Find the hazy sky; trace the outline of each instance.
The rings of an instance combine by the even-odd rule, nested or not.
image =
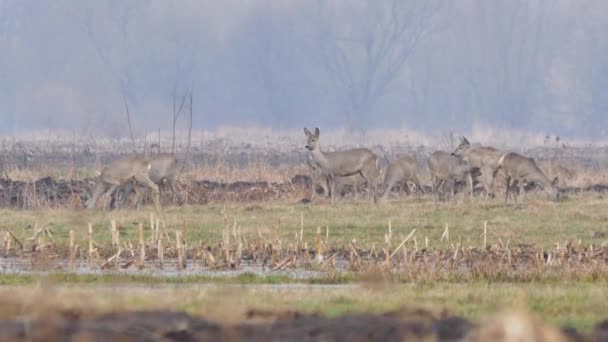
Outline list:
[[[604,138],[608,133],[608,17],[608,2],[601,0],[282,0],[55,0],[0,0],[0,131],[15,132],[43,129],[73,130],[121,136],[127,134],[125,103],[129,109],[136,134],[155,129],[170,130],[175,99],[178,108],[186,95],[193,94],[193,127],[211,129],[223,125],[291,128],[303,126],[346,127],[354,129],[407,127],[425,132],[465,131],[477,124],[524,129],[562,135]],[[186,99],[177,125],[187,126],[190,105]]]

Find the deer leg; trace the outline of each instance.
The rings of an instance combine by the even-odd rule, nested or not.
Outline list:
[[[519,197],[521,202],[525,201],[524,200],[525,192],[525,183],[523,180],[519,182]]]
[[[376,187],[377,187],[374,178],[368,175],[366,179],[366,182],[369,188],[370,192],[369,196],[370,196],[372,205],[377,203],[377,201]]]
[[[151,180],[147,174],[139,174],[135,176],[135,178],[140,184],[144,185],[153,190],[154,196],[157,204],[160,206],[160,191],[158,185]]]
[[[113,197],[113,201],[116,201],[118,208],[120,208],[124,206],[127,197],[130,192],[135,190],[136,191],[134,186],[132,182],[128,182],[128,183],[123,186],[123,187],[118,189],[116,193],[118,195]]]
[[[417,191],[418,192],[424,194],[425,192],[424,188],[422,187],[420,182],[417,176],[414,176],[410,178],[410,181],[414,183],[416,187]]]
[[[505,199],[505,203],[509,202],[508,201],[510,189],[511,183],[511,178],[512,177],[508,176],[506,178],[506,188]]]
[[[334,205],[335,203],[335,199],[336,183],[333,177],[328,177],[329,193],[331,204]]]
[[[135,186],[134,185],[133,189],[135,192],[135,197],[134,202],[137,210],[140,210],[142,206],[143,195],[142,192],[142,187],[139,185]]]
[[[107,188],[107,186],[103,180],[99,179],[96,183],[93,192],[92,196],[89,199],[85,204],[86,209],[91,209],[95,207],[96,204],[98,199],[102,194],[106,192]]]
[[[353,196],[355,201],[357,201],[359,197],[359,188],[355,183],[352,187]]]
[[[407,181],[408,180],[403,180],[402,183],[402,185],[406,195],[407,196],[409,197],[411,195],[411,191],[410,186]]]
[[[438,198],[440,201],[444,198],[441,196],[444,196],[444,190],[443,192],[446,182],[447,184],[447,181],[442,179],[439,179],[438,186],[437,185],[438,194]]]
[[[311,202],[315,199],[316,193],[316,184],[318,180],[318,177],[315,176],[311,173],[310,179],[311,183],[311,197],[310,195]]]
[[[494,184],[493,183],[493,178],[491,170],[487,168],[483,168],[481,171],[481,176],[482,184],[483,186],[487,197],[492,198],[493,198],[494,194],[493,193],[493,188]],[[490,179],[488,182],[487,176],[490,175]]]
[[[394,186],[395,181],[394,183],[393,179],[391,179],[385,184],[383,184],[383,193],[381,199],[384,200],[389,196],[391,191]]]
[[[112,185],[111,185],[107,192],[111,197],[110,208],[111,210],[112,208],[112,204],[115,200],[116,193],[119,187],[119,185],[118,184],[114,184]]]
[[[439,177],[435,176],[433,176],[433,183],[432,188],[433,198],[441,199],[440,198],[440,186],[442,182],[442,181]]]
[[[175,185],[177,182],[177,180],[175,176],[173,175],[165,179],[166,180],[172,195],[171,204],[175,203],[177,195],[176,188],[175,190]]]

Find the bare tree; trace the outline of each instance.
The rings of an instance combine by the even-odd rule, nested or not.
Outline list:
[[[173,85],[173,113],[172,128],[173,132],[172,137],[172,152],[170,153],[175,153],[176,128],[177,122],[180,115],[183,109],[183,107],[186,101],[186,94],[182,95],[179,106],[177,103],[176,85],[177,81],[175,81]]]
[[[369,115],[390,86],[399,76],[401,70],[419,43],[430,30],[432,20],[442,4],[442,0],[360,0],[345,6],[339,6],[336,10],[348,10],[349,12],[334,13],[336,9],[331,7],[331,3],[319,1],[320,41],[322,56],[322,63],[341,90],[348,125],[350,129],[358,130],[362,128],[362,118]],[[334,15],[351,16],[347,23],[335,20]]]
[[[189,111],[188,132],[188,138],[186,150],[186,155],[183,168],[185,168],[185,164],[190,162],[191,142],[192,133],[193,117],[193,86],[189,94]]]

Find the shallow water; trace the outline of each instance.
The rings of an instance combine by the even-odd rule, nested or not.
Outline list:
[[[135,275],[146,275],[164,277],[196,276],[217,277],[236,277],[240,275],[247,274],[262,276],[274,274],[287,276],[294,279],[307,279],[319,277],[326,273],[322,271],[307,269],[303,267],[287,268],[283,270],[273,271],[270,267],[246,263],[242,263],[240,267],[233,269],[221,267],[210,268],[201,266],[198,262],[188,263],[184,270],[178,270],[178,259],[165,259],[162,269],[156,261],[146,261],[141,269],[135,263],[124,269],[125,260],[121,261],[117,267],[112,263],[112,268],[102,269],[96,265],[91,270],[87,261],[76,261],[74,269],[70,270],[68,260],[46,260],[42,265],[39,261],[35,264],[28,258],[0,258],[0,274],[46,274],[64,272],[85,275],[91,274],[98,275],[104,274]]]

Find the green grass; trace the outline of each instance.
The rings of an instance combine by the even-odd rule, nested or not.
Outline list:
[[[0,285],[29,285],[41,282],[76,285],[80,284],[84,285],[129,284],[149,285],[182,284],[197,284],[201,283],[220,284],[288,284],[301,282],[301,280],[297,280],[285,275],[277,274],[260,275],[249,273],[244,273],[234,276],[215,276],[195,275],[173,276],[164,276],[141,274],[83,274],[67,273],[57,272],[59,273],[41,274],[4,274],[0,275]]]
[[[528,196],[525,205],[505,205],[501,199],[489,201],[477,198],[467,201],[434,204],[430,197],[419,199],[393,200],[371,208],[366,201],[357,202],[345,201],[333,206],[322,204],[305,205],[284,203],[263,203],[252,205],[226,204],[228,223],[231,230],[235,221],[248,239],[255,239],[259,231],[268,238],[279,237],[285,241],[293,241],[294,233],[300,231],[300,219],[304,216],[304,239],[310,243],[314,241],[317,227],[321,227],[324,236],[326,226],[329,230],[330,242],[334,244],[346,244],[354,238],[362,248],[371,248],[372,244],[383,244],[388,222],[392,223],[394,237],[398,240],[415,228],[417,241],[421,243],[428,237],[431,248],[441,248],[446,245],[439,242],[445,225],[449,224],[451,241],[461,240],[463,245],[480,246],[484,220],[488,222],[488,243],[497,244],[499,239],[505,243],[510,239],[512,244],[527,243],[547,247],[570,240],[580,241],[584,244],[600,244],[608,239],[608,213],[605,209],[608,201],[598,194],[589,193],[570,197],[558,203],[547,202],[542,195]],[[36,225],[50,228],[58,244],[65,247],[68,243],[69,229],[75,229],[77,244],[85,247],[88,221],[94,224],[94,240],[101,245],[110,241],[110,220],[114,219],[118,224],[122,241],[137,241],[137,225],[142,222],[148,230],[151,210],[95,211],[54,209],[33,211],[0,210],[2,226],[10,228],[22,241],[32,236]],[[212,244],[221,240],[224,223],[223,205],[213,204],[206,206],[169,207],[164,210],[169,231],[180,230],[186,224],[190,245],[202,240]],[[146,235],[152,233],[146,229]]]
[[[195,282],[179,285],[171,282],[152,285],[146,281],[125,283],[59,283],[45,278],[36,284],[0,287],[0,316],[5,318],[47,310],[74,310],[91,313],[121,310],[149,310],[154,309],[177,310],[219,321],[239,321],[245,318],[247,310],[254,309],[279,311],[290,310],[336,316],[351,313],[381,313],[402,308],[427,307],[441,309],[445,308],[451,313],[476,321],[481,320],[503,309],[514,308],[528,310],[548,322],[561,326],[571,326],[588,332],[595,323],[607,318],[605,309],[608,304],[607,283],[579,282],[541,282],[524,284],[478,282],[458,283],[393,284],[364,284],[334,287],[296,286],[265,286],[221,283],[202,286]]]
[[[0,314],[5,317],[21,315],[37,308],[41,296],[54,307],[101,311],[124,309],[171,309],[223,320],[242,320],[247,309],[292,310],[321,313],[332,316],[356,312],[378,313],[405,307],[428,305],[447,308],[452,312],[470,319],[477,320],[504,307],[523,306],[551,323],[587,330],[598,321],[608,318],[608,285],[603,276],[573,279],[555,277],[517,282],[504,279],[463,281],[457,278],[450,281],[407,283],[408,279],[393,278],[388,282],[364,282],[365,277],[353,273],[333,274],[299,281],[282,275],[259,275],[247,274],[236,277],[209,277],[204,275],[169,277],[142,275],[76,275],[68,273],[46,275],[0,275]],[[528,196],[524,205],[505,205],[502,200],[478,200],[434,204],[430,198],[395,200],[372,207],[366,202],[343,201],[333,207],[325,203],[309,205],[289,203],[227,204],[226,208],[230,230],[235,220],[249,242],[257,237],[259,232],[271,241],[277,236],[290,244],[300,229],[300,218],[304,216],[304,240],[313,247],[318,227],[329,228],[330,246],[345,245],[354,238],[362,249],[382,248],[389,219],[393,226],[394,245],[415,228],[417,242],[422,245],[428,236],[430,248],[445,248],[446,244],[439,242],[445,225],[449,224],[451,242],[460,240],[463,246],[480,246],[484,220],[488,222],[488,243],[534,244],[546,248],[572,240],[598,246],[608,239],[608,200],[593,192],[569,197],[558,203],[547,202],[542,195]],[[102,246],[110,246],[110,220],[115,219],[120,229],[121,241],[137,242],[138,223],[144,223],[148,230],[151,210],[94,211],[57,209],[30,211],[5,210],[0,210],[1,227],[9,228],[23,242],[34,234],[34,226],[50,228],[58,245],[67,248],[69,230],[74,228],[78,245],[86,247],[87,223],[94,223],[94,240]],[[207,245],[216,245],[221,240],[224,223],[224,206],[219,204],[204,206],[169,207],[164,211],[170,232],[187,227],[187,239],[191,247],[203,239]],[[305,286],[278,288],[265,285],[294,283],[317,284],[351,284],[345,287],[325,287]],[[132,285],[137,289],[124,291]]]

